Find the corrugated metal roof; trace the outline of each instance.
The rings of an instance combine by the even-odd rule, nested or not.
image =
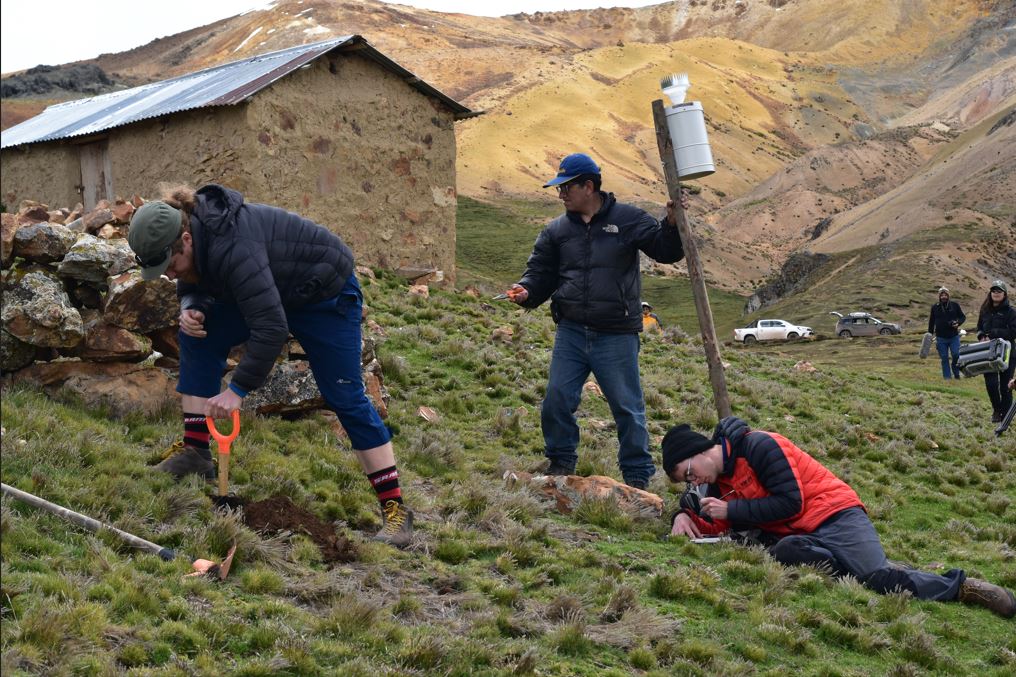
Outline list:
[[[359,35],[348,35],[324,41],[277,51],[207,69],[168,80],[88,98],[52,105],[36,116],[0,133],[0,148],[4,148],[93,134],[139,121],[197,108],[235,104],[242,101],[281,78],[334,49],[355,46],[358,54],[370,58],[402,78],[424,94],[438,99],[452,110],[457,120],[478,114],[443,94],[379,52]]]

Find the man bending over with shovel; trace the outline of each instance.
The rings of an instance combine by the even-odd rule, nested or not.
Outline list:
[[[960,568],[939,575],[893,565],[888,561],[874,527],[854,490],[789,440],[775,433],[750,430],[745,422],[735,417],[721,419],[711,439],[692,430],[687,424],[672,428],[662,440],[663,468],[671,481],[708,486],[708,495],[699,501],[682,501],[683,510],[674,516],[671,534],[697,538],[704,534],[719,534],[730,530],[759,529],[776,542],[768,549],[773,558],[785,565],[806,564],[827,567],[836,575],[852,575],[868,588],[883,594],[903,589],[920,599],[978,604],[1008,619],[1016,615],[1016,599],[1010,590],[966,576]]]
[[[291,331],[306,352],[319,390],[348,433],[355,454],[377,494],[383,512],[383,527],[374,539],[402,547],[411,541],[413,513],[403,503],[390,433],[365,394],[360,365],[362,294],[354,272],[353,253],[337,235],[316,223],[276,207],[245,202],[240,193],[211,183],[196,191],[184,185],[167,190],[161,201],[149,202],[135,212],[127,239],[147,281],[164,274],[177,282],[180,301],[180,378],[177,388],[183,398],[184,448],[155,467],[178,478],[192,473],[214,479],[206,417],[223,418],[240,407],[244,397],[264,383]],[[229,349],[246,341],[246,351],[226,389],[220,390]]]

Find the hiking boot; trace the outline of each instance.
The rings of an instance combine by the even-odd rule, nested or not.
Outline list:
[[[1002,414],[998,413],[993,413],[992,415],[991,422],[994,423],[999,423],[1001,422],[1003,417]]]
[[[625,480],[625,484],[630,487],[644,491],[648,489],[649,482],[645,479],[635,479],[631,480]]]
[[[1016,598],[1013,593],[1002,587],[978,579],[968,578],[961,584],[957,600],[969,604],[979,605],[996,613],[1006,618],[1012,618],[1016,613]]]
[[[214,481],[216,477],[216,466],[212,461],[205,458],[196,448],[184,445],[178,441],[170,447],[165,459],[153,468],[156,471],[169,473],[178,479],[191,474],[196,474],[209,481]]]
[[[382,510],[383,522],[381,530],[374,536],[373,540],[402,548],[407,546],[411,543],[413,530],[413,511],[407,507],[393,500],[388,500]]]
[[[551,461],[550,465],[544,472],[545,475],[554,476],[571,475],[575,475],[575,468],[563,464],[556,461]]]

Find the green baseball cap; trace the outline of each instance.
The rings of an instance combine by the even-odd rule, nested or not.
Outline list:
[[[993,289],[997,288],[1007,294],[1008,290],[1007,285],[1002,280],[998,279],[993,281],[990,288]]]
[[[168,267],[171,259],[171,249],[173,244],[182,234],[182,219],[180,211],[163,201],[151,201],[140,207],[134,214],[131,220],[128,233],[128,242],[135,255],[135,259],[141,267],[142,278],[147,281],[156,279],[162,275]]]

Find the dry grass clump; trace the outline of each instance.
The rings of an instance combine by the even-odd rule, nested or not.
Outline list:
[[[629,650],[643,643],[651,643],[663,638],[676,636],[682,627],[683,621],[675,618],[663,616],[650,609],[633,608],[625,611],[619,620],[599,625],[586,626],[586,635],[593,641],[625,650]]]

